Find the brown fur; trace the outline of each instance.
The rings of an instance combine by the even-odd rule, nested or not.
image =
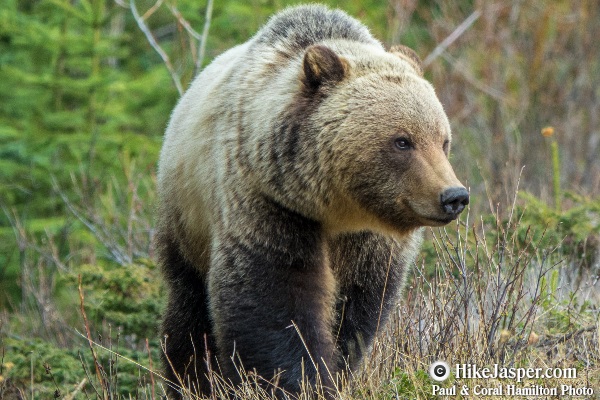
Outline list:
[[[397,55],[407,61],[408,61],[415,71],[419,76],[423,76],[423,70],[422,63],[419,57],[416,52],[408,47],[401,45],[395,45],[390,48],[389,52],[393,54]]]

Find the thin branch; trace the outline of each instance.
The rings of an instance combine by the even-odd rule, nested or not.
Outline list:
[[[145,21],[159,9],[163,2],[163,0],[157,0],[155,4],[143,14],[142,19]]]
[[[213,4],[213,0],[208,0],[206,12],[205,17],[205,21],[202,34],[198,48],[198,58],[197,56],[194,72],[194,76],[200,71],[205,55],[206,42],[207,42],[212,16]]]
[[[454,58],[448,53],[442,53],[441,56],[442,57],[453,66],[456,71],[462,75],[466,82],[470,84],[477,89],[495,99],[500,102],[506,102],[507,100],[505,94],[501,91],[493,87],[488,85],[474,77],[461,62]]]
[[[64,400],[73,400],[79,392],[81,392],[87,382],[87,378],[83,378],[81,382],[77,385],[73,391],[64,397]]]
[[[554,345],[555,346],[559,344],[563,343],[569,340],[574,336],[578,336],[584,333],[591,332],[595,331],[598,328],[594,325],[592,325],[569,333],[564,335],[558,335],[554,336],[548,335],[546,339],[539,342],[536,347],[546,347],[550,345]]]
[[[456,40],[481,16],[481,12],[478,10],[476,10],[466,19],[445,39],[426,57],[423,63],[423,67],[425,68],[436,58],[440,55]]]
[[[202,35],[195,31],[188,22],[174,5],[167,5],[172,14],[176,17],[178,21],[184,28],[189,34],[197,40],[201,40],[202,36]]]
[[[71,213],[93,233],[107,249],[110,253],[115,261],[121,265],[131,264],[132,260],[127,255],[121,248],[110,240],[112,233],[108,232],[105,226],[96,224],[95,225],[94,221],[87,218],[73,205],[63,192],[59,190],[55,182],[57,192]]]
[[[169,57],[160,46],[155,39],[152,33],[146,24],[143,18],[140,16],[135,4],[135,0],[130,0],[130,8],[133,15],[140,29],[145,35],[147,39],[150,44],[160,56],[168,70],[175,85],[180,95],[183,95],[183,90],[180,77],[175,70],[172,65]]]
[[[84,321],[84,326],[89,347],[93,357],[96,375],[101,387],[105,388],[104,380],[100,371],[101,367],[96,353],[93,346],[93,342],[86,313],[85,314],[84,301],[84,296],[82,286],[82,279],[80,274],[77,280],[79,280],[78,287],[80,302],[80,311]],[[103,389],[102,397],[106,400],[108,399],[107,393]],[[97,391],[98,397],[100,397],[100,395]]]
[[[148,355],[149,361],[149,366],[150,370],[154,370],[153,365],[150,347],[149,346],[149,342],[147,337],[145,340],[145,344]],[[155,394],[155,385],[154,374],[150,372],[151,386],[151,399],[154,400],[156,399]]]

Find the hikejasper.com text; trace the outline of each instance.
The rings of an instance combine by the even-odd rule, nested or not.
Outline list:
[[[578,376],[575,368],[529,368],[507,367],[502,367],[496,364],[490,367],[485,367],[481,368],[474,364],[455,364],[455,378],[460,379],[510,379],[520,383],[525,379],[574,379]]]

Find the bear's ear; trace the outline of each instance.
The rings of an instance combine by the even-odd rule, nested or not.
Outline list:
[[[423,76],[423,69],[421,60],[415,51],[410,48],[403,45],[395,45],[390,48],[389,52],[399,57],[408,62],[419,76]]]
[[[304,58],[303,67],[307,85],[311,88],[315,89],[324,84],[334,84],[341,81],[346,75],[348,67],[347,61],[343,58],[338,56],[334,51],[327,47],[322,45],[314,45],[307,48]]]

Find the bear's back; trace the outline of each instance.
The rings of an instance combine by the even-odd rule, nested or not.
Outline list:
[[[276,15],[253,37],[257,44],[275,47],[285,46],[290,50],[299,51],[322,41],[340,39],[381,46],[380,42],[375,39],[364,25],[341,10],[333,10],[321,5],[304,5],[290,8]]]
[[[165,226],[172,221],[183,221],[177,228],[188,243],[207,243],[212,227],[219,215],[212,210],[221,209],[231,194],[227,182],[243,179],[244,184],[235,190],[250,190],[273,194],[277,191],[288,192],[271,184],[282,167],[272,160],[273,149],[280,140],[282,130],[293,118],[307,118],[307,113],[289,114],[299,110],[295,105],[303,72],[303,59],[306,48],[316,43],[324,43],[344,56],[348,53],[355,60],[373,53],[386,54],[380,42],[375,39],[364,25],[344,12],[317,5],[305,5],[288,9],[276,15],[249,41],[227,51],[218,57],[196,77],[173,111],[160,156],[158,180],[159,190],[162,195],[165,212],[161,217]],[[187,259],[201,262],[206,249],[188,246],[183,251]],[[288,185],[311,186],[287,174]],[[312,170],[311,165],[293,168],[295,174],[301,169]],[[186,218],[173,214],[176,210],[185,210]],[[297,197],[304,189],[290,190]],[[309,206],[304,212],[310,214],[313,207]]]

